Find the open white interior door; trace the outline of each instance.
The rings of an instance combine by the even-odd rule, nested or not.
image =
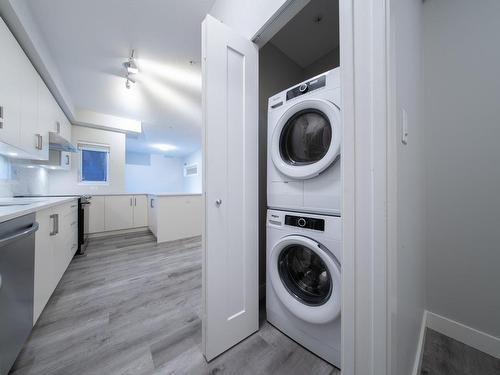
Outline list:
[[[203,120],[204,204],[203,263],[204,312],[203,327],[203,348],[206,359],[211,360],[248,336],[258,330],[258,47],[211,16],[207,16],[203,23],[202,55],[203,81]]]

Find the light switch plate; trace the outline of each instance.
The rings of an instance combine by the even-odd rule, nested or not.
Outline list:
[[[402,113],[401,130],[401,142],[405,145],[407,145],[408,141],[408,118],[407,111],[404,109],[402,109]]]

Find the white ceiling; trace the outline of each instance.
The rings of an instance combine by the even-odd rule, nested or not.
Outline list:
[[[151,143],[164,143],[176,145],[179,149],[166,153],[178,157],[199,149],[201,141],[201,23],[215,0],[31,0],[23,0],[30,10],[73,102],[75,107],[143,121],[143,134],[137,138],[127,137],[127,149],[140,152],[161,152],[150,147]],[[129,55],[131,48],[135,48],[140,70],[138,81],[130,90],[125,89],[124,69],[122,65]]]
[[[339,4],[338,0],[311,0],[303,9],[272,38],[270,42],[278,48],[301,67],[305,68],[334,49],[339,47]],[[322,19],[317,23],[318,18]]]

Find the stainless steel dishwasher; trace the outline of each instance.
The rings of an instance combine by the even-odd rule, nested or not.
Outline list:
[[[35,220],[35,214],[31,214],[0,223],[0,375],[6,375],[9,371],[23,346],[31,331],[33,324],[34,272],[35,233],[38,228],[38,224]]]

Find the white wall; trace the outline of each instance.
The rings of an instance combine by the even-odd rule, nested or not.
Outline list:
[[[429,310],[500,338],[500,272],[500,197],[500,114],[499,110],[500,96],[500,49],[497,42],[500,31],[500,3],[496,0],[469,1],[465,0],[426,1],[424,8],[424,43],[425,105],[427,176],[427,229],[428,239],[427,266],[428,270],[427,303]]]
[[[286,0],[216,0],[209,13],[214,17],[228,25],[241,34],[249,39],[253,37],[276,12],[282,6],[288,1]]]
[[[317,75],[323,73],[336,67],[340,66],[340,48],[337,48],[320,57],[314,62],[308,66],[303,69],[303,79],[305,80]]]
[[[409,126],[409,137],[407,145],[403,145],[398,138],[396,151],[397,157],[397,250],[393,262],[395,297],[391,319],[392,335],[392,366],[393,374],[411,374],[418,345],[419,333],[425,306],[425,254],[425,162],[423,150],[424,134],[422,115],[422,85],[421,42],[422,2],[418,0],[391,0],[391,34],[393,51],[396,65],[395,77],[397,125],[401,125],[403,108],[407,111]]]
[[[125,169],[125,188],[127,192],[136,193],[156,193],[173,192],[175,193],[183,191],[183,163],[181,159],[177,158],[168,157],[158,154],[144,154],[130,153],[127,153],[127,161]],[[139,155],[146,156],[145,158],[138,157]]]
[[[125,191],[125,134],[79,126],[72,126],[72,143],[76,145],[80,142],[89,143],[95,143],[109,145],[110,149],[109,170],[109,177],[110,181],[108,185],[91,185],[79,183],[79,153],[72,153],[72,166],[70,171],[63,171],[55,170],[49,172],[49,194],[97,194],[120,193]]]
[[[203,164],[202,163],[202,151],[201,149],[191,154],[184,158],[184,159],[182,164],[184,168],[187,165],[198,164],[198,175],[194,176],[183,176],[183,192],[188,193],[202,193],[202,172],[203,174],[202,168]]]
[[[259,257],[260,261],[259,266],[259,281],[261,285],[265,284],[266,233],[267,191],[267,110],[268,98],[300,82],[304,79],[303,74],[303,69],[272,44],[270,42],[260,49],[259,54],[259,225]]]

